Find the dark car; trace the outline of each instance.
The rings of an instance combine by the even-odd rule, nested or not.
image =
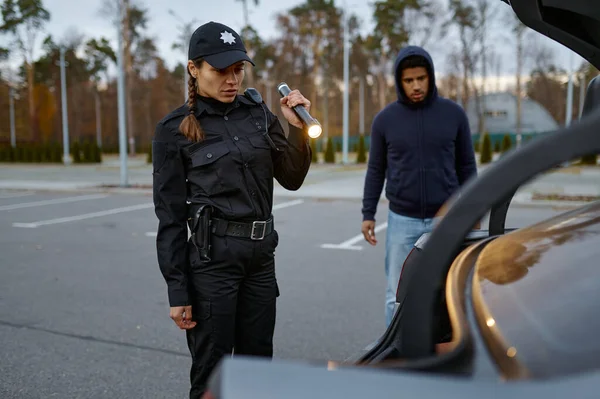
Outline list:
[[[589,84],[582,120],[541,139],[533,141],[506,155],[463,188],[433,232],[424,236],[407,259],[398,290],[398,308],[391,325],[372,348],[347,361],[320,364],[234,357],[224,359],[213,374],[207,399],[260,398],[462,398],[600,398],[600,340],[595,340],[595,332],[600,330],[600,265],[600,202],[592,203],[525,228],[508,230],[504,225],[511,198],[519,187],[542,173],[588,154],[600,153],[600,81],[596,78]],[[600,2],[596,0],[505,0],[524,24],[572,49],[600,69]],[[475,225],[491,210],[488,230],[472,230]]]

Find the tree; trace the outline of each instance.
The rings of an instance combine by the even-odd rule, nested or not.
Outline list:
[[[482,164],[486,164],[491,162],[492,160],[492,147],[491,140],[489,134],[485,133],[483,135],[481,147],[480,159],[480,163]]]
[[[335,163],[335,150],[332,138],[330,136],[327,141],[327,145],[326,150],[324,155],[324,159],[325,163]]]
[[[407,23],[409,11],[418,11],[417,15],[411,15],[412,19],[416,18],[420,15],[426,18],[435,18],[435,12],[429,12],[433,2],[424,0],[379,0],[374,3],[374,13],[375,25],[374,32],[366,38],[366,44],[373,63],[373,69],[378,83],[379,105],[381,109],[386,106],[388,89],[387,81],[391,63],[396,57],[401,48],[410,42],[412,32],[408,29],[414,24]],[[428,26],[434,26],[431,22]]]
[[[474,7],[462,0],[450,0],[449,6],[451,14],[450,21],[456,25],[459,31],[459,35],[461,46],[461,53],[460,57],[462,69],[463,77],[461,92],[462,96],[462,103],[465,108],[470,96],[470,90],[469,79],[474,73],[474,69],[477,61],[477,57],[473,43],[476,37],[476,28],[477,20]]]
[[[485,118],[485,112],[486,108],[485,101],[486,84],[488,60],[487,53],[487,36],[490,18],[494,15],[495,7],[490,4],[488,0],[477,0],[476,7],[476,11],[478,22],[477,29],[478,33],[479,51],[478,57],[481,62],[481,70],[482,80],[477,102],[478,107],[477,111],[478,117],[478,131],[483,133],[486,129]]]
[[[515,36],[517,51],[517,55],[516,59],[517,63],[516,74],[516,89],[515,93],[517,101],[516,120],[517,147],[519,147],[521,143],[522,123],[522,91],[521,76],[524,63],[523,45],[524,43],[523,38],[526,27],[521,21],[515,18],[515,21],[513,29]]]
[[[501,152],[504,153],[508,152],[511,148],[512,146],[512,142],[511,138],[509,134],[505,134],[503,137],[502,144]]]
[[[50,13],[44,8],[42,0],[4,0],[1,7],[2,16],[4,23],[0,28],[0,32],[11,33],[15,39],[16,46],[21,52],[25,65],[28,87],[29,111],[30,126],[33,140],[37,141],[39,136],[39,132],[37,120],[37,113],[34,92],[34,65],[33,52],[35,47],[37,36],[42,29],[44,25],[50,18]]]
[[[342,54],[342,29],[341,24],[342,16],[342,12],[335,7],[333,0],[307,0],[298,6],[291,9],[290,14],[298,20],[298,34],[303,38],[307,45],[307,50],[305,56],[309,58],[313,76],[324,76],[325,71],[329,70],[331,72],[330,66],[337,64],[341,66],[341,57],[337,58]],[[317,109],[318,86],[316,79],[311,84],[312,88],[310,96],[311,106]],[[333,78],[336,74],[329,76],[329,79]]]
[[[249,19],[248,2],[249,0],[237,0],[235,1],[241,2],[243,7],[244,27],[248,27],[250,26]],[[253,2],[255,6],[259,6],[259,0],[250,0],[251,1]]]
[[[101,109],[101,103],[99,91],[99,86],[102,74],[106,72],[108,68],[108,62],[109,60],[116,64],[116,55],[106,38],[100,38],[99,40],[93,39],[88,40],[85,46],[85,52],[88,63],[88,70],[94,83],[94,90],[96,117],[97,135],[97,146],[102,147]]]
[[[235,0],[241,2],[243,7],[244,21],[244,26],[241,33],[242,38],[246,38],[246,35],[251,27],[249,20],[248,3],[249,0]],[[254,86],[254,73],[253,69],[250,64],[246,70],[246,75],[250,86]],[[249,41],[244,40],[245,46],[248,53],[251,58],[255,55],[255,49],[251,40]],[[251,0],[255,6],[259,6],[259,0]]]
[[[357,153],[357,163],[365,163],[366,161],[366,152],[364,135],[360,135],[359,138],[358,148]]]

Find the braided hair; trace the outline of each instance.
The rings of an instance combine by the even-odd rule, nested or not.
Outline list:
[[[187,104],[188,110],[188,115],[184,118],[179,127],[180,130],[188,140],[195,142],[203,141],[205,136],[200,124],[195,115],[196,100],[197,90],[196,91],[197,79],[193,76],[192,76],[188,68],[186,68],[188,75],[188,100]],[[198,70],[202,65],[203,61],[202,59],[197,59],[193,61]]]

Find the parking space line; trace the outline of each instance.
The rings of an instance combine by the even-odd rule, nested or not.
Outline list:
[[[18,193],[8,193],[0,194],[0,199],[18,198],[21,197],[29,196],[34,194],[34,192],[20,192]]]
[[[105,216],[132,211],[150,208],[155,205],[152,203],[141,204],[132,206],[117,208],[107,210],[98,212],[90,213],[74,216],[60,218],[30,223],[12,223],[13,227],[28,228],[36,228],[40,226],[58,224]]]
[[[17,209],[49,205],[66,203],[104,198],[108,196],[107,194],[94,194],[90,195],[85,195],[73,197],[60,198],[51,200],[46,200],[16,204],[0,206],[0,211],[12,210]]]
[[[303,199],[300,199],[296,200],[288,201],[277,204],[272,207],[273,211],[280,209],[282,209],[293,206],[302,204],[304,201]],[[145,236],[150,237],[155,237],[157,236],[157,232],[147,232],[146,231]]]
[[[305,201],[302,199],[297,199],[299,200],[294,200],[276,204],[271,208],[274,210],[276,210],[285,208],[293,206],[302,204]]]
[[[364,247],[353,245],[364,239],[363,233],[360,234],[345,241],[340,244],[322,244],[320,248],[331,249],[335,249],[356,250],[360,250]],[[388,224],[385,222],[375,227],[374,231],[377,233],[381,231],[386,229]]]

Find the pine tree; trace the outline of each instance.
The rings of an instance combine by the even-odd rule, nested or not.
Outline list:
[[[484,133],[482,140],[480,158],[480,163],[482,164],[486,164],[491,162],[492,160],[492,149],[491,140],[488,133]]]

